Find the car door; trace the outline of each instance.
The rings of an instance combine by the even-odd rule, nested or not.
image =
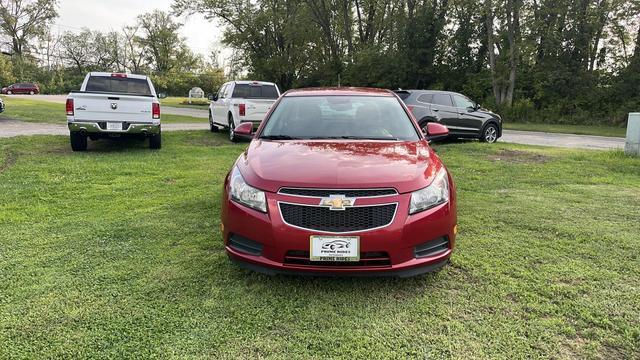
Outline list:
[[[223,85],[220,89],[218,93],[217,99],[213,103],[213,108],[212,112],[214,120],[217,124],[227,125],[226,112],[226,108],[224,108],[224,98],[226,90],[229,85],[228,83]]]
[[[483,125],[484,118],[483,114],[479,113],[475,107],[475,103],[465,96],[458,94],[453,94],[454,103],[459,113],[459,125],[462,131],[474,133],[478,133],[481,129]]]
[[[458,117],[458,113],[457,109],[453,106],[453,102],[450,94],[446,93],[434,93],[433,96],[431,109],[435,116],[438,121],[442,124],[446,126],[451,130],[455,131],[455,127],[457,126]]]

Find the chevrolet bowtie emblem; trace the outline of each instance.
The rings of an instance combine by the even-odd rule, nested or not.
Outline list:
[[[328,207],[332,210],[345,210],[346,207],[350,207],[354,206],[356,198],[348,198],[344,195],[330,195],[330,197],[321,199],[320,206]]]

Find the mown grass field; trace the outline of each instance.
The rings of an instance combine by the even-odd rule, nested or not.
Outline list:
[[[618,152],[574,151],[503,144],[455,143],[436,146],[457,182],[460,232],[451,264],[439,273],[409,279],[269,277],[239,269],[227,260],[219,232],[220,189],[225,174],[246,144],[231,145],[223,135],[204,132],[166,133],[162,150],[153,152],[140,142],[94,142],[87,153],[71,153],[66,136],[0,139],[0,358],[342,358],[346,359],[399,358],[433,359],[440,358],[588,358],[631,359],[640,357],[640,161]]]
[[[57,123],[66,124],[65,104],[56,103],[47,101],[38,100],[9,98],[5,97],[3,98],[6,108],[5,112],[0,114],[0,119],[4,119],[19,120],[27,122],[42,123]],[[207,119],[186,116],[162,114],[162,123],[198,123],[207,122]]]
[[[209,99],[192,99],[192,104],[185,103],[189,100],[185,97],[168,97],[160,100],[162,105],[165,106],[177,107],[190,108],[196,109],[207,110],[210,103]]]
[[[503,125],[505,129],[513,130],[534,131],[556,133],[564,133],[582,135],[590,135],[614,137],[626,137],[626,127],[604,126],[582,125],[543,124],[541,123],[509,123],[505,122]]]

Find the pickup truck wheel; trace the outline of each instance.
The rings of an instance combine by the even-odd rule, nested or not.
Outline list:
[[[498,129],[496,125],[494,124],[489,124],[483,129],[480,141],[488,143],[494,143],[497,141],[498,137]]]
[[[161,149],[162,142],[161,133],[160,131],[159,133],[149,138],[149,145],[150,149]]]
[[[238,142],[241,140],[236,136],[235,131],[235,125],[232,118],[230,116],[229,119],[229,137],[230,141],[234,142]]]
[[[73,151],[86,151],[87,147],[87,136],[77,132],[71,132],[70,135],[70,139],[71,147]]]
[[[219,132],[219,128],[214,124],[213,119],[211,112],[209,112],[209,119],[210,131],[215,133]]]

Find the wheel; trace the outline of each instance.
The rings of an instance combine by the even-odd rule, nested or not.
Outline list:
[[[12,91],[10,89],[8,92],[7,90],[7,95],[12,95]]]
[[[484,129],[481,136],[480,140],[483,142],[490,143],[494,143],[497,141],[498,137],[498,129],[496,125],[494,124],[488,124]]]
[[[33,95],[36,93],[34,91],[29,91],[31,92],[28,94]]]
[[[158,134],[154,135],[149,138],[149,145],[150,149],[161,149],[162,144],[161,131]]]
[[[71,132],[70,135],[70,139],[71,147],[73,151],[86,151],[87,147],[87,136],[77,132]]]
[[[229,116],[228,125],[229,123],[229,137],[230,141],[234,142],[238,142],[241,140],[236,136],[235,131],[235,125],[232,116]]]
[[[210,131],[215,133],[219,132],[219,128],[213,123],[213,118],[210,110],[209,112],[209,119]]]

